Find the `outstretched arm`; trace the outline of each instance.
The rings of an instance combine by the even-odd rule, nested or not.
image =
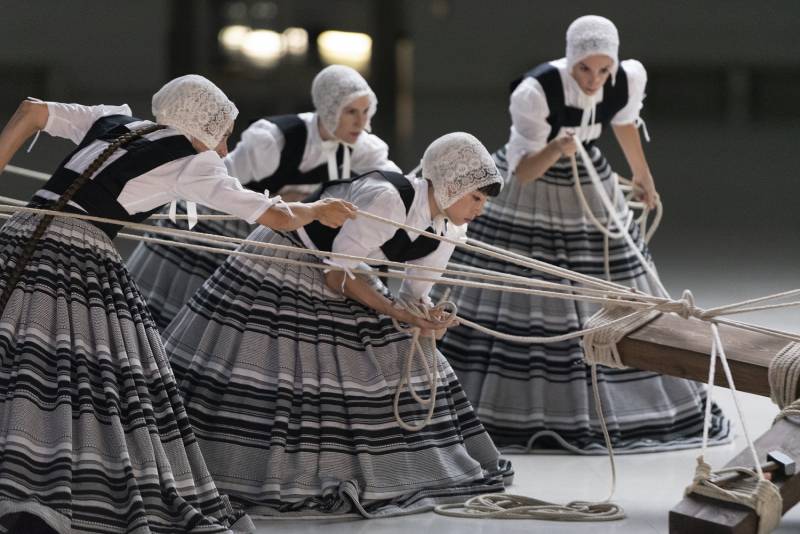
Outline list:
[[[25,141],[33,135],[36,131],[44,129],[47,123],[49,115],[46,103],[25,100],[21,103],[16,111],[0,133],[0,171],[6,166]]]
[[[638,129],[634,123],[628,124],[613,125],[613,130],[618,142],[622,149],[631,170],[633,183],[641,192],[641,200],[651,209],[655,207],[658,196],[652,175],[645,157]]]
[[[256,221],[260,224],[281,231],[291,231],[317,220],[323,225],[336,228],[342,225],[348,219],[356,218],[357,210],[354,205],[346,201],[332,198],[327,198],[311,203],[290,202],[284,206],[274,205],[267,209]]]

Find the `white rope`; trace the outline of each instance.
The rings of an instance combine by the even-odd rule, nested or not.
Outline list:
[[[597,172],[585,148],[582,143],[576,143],[577,148],[589,176],[595,187],[597,193],[609,215],[618,229],[625,229],[625,227],[620,219],[613,203],[609,198],[604,188]],[[662,296],[668,297],[669,294],[652,267],[626,229],[623,236],[632,250],[639,260],[643,268],[657,287]],[[573,154],[572,158],[574,161],[575,157]]]
[[[800,399],[797,392],[800,387],[800,343],[790,343],[780,351],[770,363],[768,375],[772,401],[782,410],[776,420],[789,416],[800,416]]]
[[[697,317],[711,322],[713,338],[712,349],[712,361],[710,369],[710,380],[713,380],[713,372],[717,355],[720,357],[743,428],[748,445],[754,458],[754,462],[760,478],[756,485],[757,495],[763,496],[769,493],[769,485],[762,483],[763,477],[756,453],[741,416],[741,410],[739,406],[733,381],[716,324],[720,319],[711,319],[718,314],[728,314],[765,309],[769,309],[779,306],[784,307],[797,306],[800,301],[771,305],[761,303],[778,298],[784,298],[800,293],[800,290],[794,290],[777,294],[719,307],[711,310],[703,310],[695,306],[690,293],[686,292],[681,300],[673,301],[662,299],[654,302],[653,297],[644,295],[633,290],[617,284],[604,284],[583,275],[574,278],[568,271],[567,279],[581,279],[582,284],[588,282],[596,288],[614,289],[617,294],[615,298],[579,295],[580,289],[573,286],[565,286],[564,292],[568,290],[569,294],[564,294],[551,291],[531,290],[524,288],[501,286],[494,284],[479,284],[480,286],[489,287],[502,291],[529,292],[533,294],[551,293],[561,298],[594,300],[601,300],[612,303],[616,306],[627,305],[641,308],[630,313],[622,311],[620,316],[612,318],[608,322],[600,321],[597,328],[590,326],[581,333],[586,334],[605,328],[610,324],[627,322],[632,319],[639,320],[646,314],[650,314],[658,310],[670,311],[686,317]],[[399,424],[408,430],[416,431],[424,427],[432,417],[438,380],[438,365],[434,359],[432,371],[419,342],[418,328],[417,334],[412,342],[412,350],[409,354],[403,376],[395,396],[395,413]],[[424,422],[419,425],[410,425],[402,420],[399,416],[399,404],[400,389],[407,384],[409,388],[409,392],[415,400],[428,408],[428,413]],[[263,243],[198,233],[150,226],[128,224],[132,227],[186,237],[209,241],[216,244],[220,242],[261,246],[267,245]],[[568,503],[559,515],[566,517],[574,512],[576,517],[586,513],[588,508],[602,516],[608,515],[624,517],[624,513],[615,505],[608,503],[611,496],[600,504],[605,505],[600,508],[593,508],[597,503]],[[428,398],[424,398],[416,392],[411,383],[410,373],[413,353],[416,349],[422,356],[423,367],[430,386]],[[473,247],[481,253],[500,258],[528,267],[534,266],[536,262],[521,258],[517,255],[512,253],[500,253],[496,247],[455,242],[456,246]],[[592,376],[595,401],[609,452],[612,466],[612,496],[614,490],[616,478],[613,453],[601,409],[601,404],[596,381],[596,365],[592,364]],[[528,517],[536,511],[532,508],[528,511],[508,509],[501,506],[504,510],[494,510],[489,513],[495,516],[508,515],[508,517],[517,517],[517,514],[522,514]],[[692,488],[698,492],[709,491],[708,477],[703,478],[703,471],[698,465],[698,474]],[[762,497],[756,504],[756,510],[762,518],[761,524],[769,523],[762,514],[766,514],[768,510],[774,508],[774,502],[770,505],[771,500],[764,501]],[[707,444],[708,428],[710,413],[711,393],[709,392],[704,428],[703,453]],[[57,213],[58,216],[72,217],[103,222],[109,221],[109,219],[69,213]],[[183,243],[165,242],[174,246],[190,246],[219,253],[231,253],[231,251]],[[320,268],[331,268],[320,264],[272,257],[273,261],[278,260]],[[291,249],[292,251],[307,254],[313,254],[318,251],[270,244],[269,248]],[[43,213],[50,211],[31,208],[20,208],[16,206],[0,206],[0,209]],[[441,512],[451,515],[456,514],[465,514],[469,517],[475,517],[476,510],[465,510],[459,513],[448,508],[443,508]],[[486,276],[486,273],[479,273],[463,271],[456,271],[459,276]],[[523,507],[531,506],[535,508],[541,505],[543,501],[529,500]],[[232,251],[236,254],[266,259],[263,255]],[[451,280],[442,278],[438,281],[445,283],[463,284],[466,283],[459,280]],[[366,215],[397,226],[405,226],[370,214]],[[392,272],[395,276],[413,279],[421,278]],[[448,238],[430,234],[430,237],[448,242]],[[634,249],[638,251],[632,242],[630,235],[626,232],[625,236]],[[141,240],[164,241],[136,236],[130,236]],[[346,257],[346,255],[337,255],[330,253],[320,254],[329,257],[339,256]],[[643,267],[647,268],[647,263],[639,252]],[[481,501],[477,508],[485,507],[488,501]],[[406,228],[421,234],[428,234],[414,228]],[[621,301],[620,296],[632,299],[628,301]],[[615,218],[615,223],[620,227],[619,220]],[[581,151],[582,157],[586,156],[585,151]],[[550,272],[559,272],[559,269],[554,269]],[[545,503],[553,511],[552,505]],[[366,258],[361,258],[362,260],[373,261]],[[575,510],[576,504],[581,510]],[[436,351],[434,349],[433,354],[435,359]],[[701,455],[699,462],[703,464]],[[525,338],[529,339],[543,339],[541,338]],[[590,169],[590,176],[594,177]],[[755,307],[754,304],[762,304]],[[423,309],[420,313],[426,313]],[[613,508],[614,512],[608,512]],[[640,316],[635,318],[636,313]],[[604,202],[609,199],[604,198]],[[657,276],[653,279],[657,280]]]
[[[393,403],[395,419],[400,427],[411,432],[416,432],[426,427],[432,420],[435,408],[436,395],[438,390],[439,370],[435,332],[429,334],[431,349],[429,362],[421,343],[422,329],[415,326],[403,326],[396,319],[392,317],[393,324],[398,331],[412,335],[411,344],[405,360],[401,379],[396,388]],[[453,303],[447,301],[447,292],[442,300],[434,307],[430,307],[420,302],[413,302],[398,299],[395,304],[416,316],[430,320],[446,320],[455,317],[457,309]],[[416,425],[405,422],[400,413],[400,397],[405,386],[407,386],[409,393],[414,400],[428,410],[424,419]],[[424,399],[413,385],[412,364],[417,353],[424,369],[427,381],[428,397]]]
[[[51,177],[51,175],[42,172],[31,170],[16,166],[12,165],[6,165],[2,172],[6,172],[36,179],[42,181],[48,181]]]
[[[736,388],[729,366],[717,325],[711,322],[712,342],[702,446],[701,453],[698,457],[695,475],[692,483],[686,490],[687,495],[693,493],[720,500],[739,504],[753,509],[759,517],[758,534],[766,534],[775,529],[780,522],[783,507],[780,490],[770,481],[765,478],[757,452],[748,432],[737,396]],[[704,459],[707,445],[711,414],[710,408],[713,398],[714,376],[718,356],[734,403],[748,448],[752,456],[754,469],[738,467],[723,469],[712,473],[711,467]],[[724,487],[715,483],[715,476],[732,472],[736,472],[744,475],[744,479],[735,481],[735,487]]]

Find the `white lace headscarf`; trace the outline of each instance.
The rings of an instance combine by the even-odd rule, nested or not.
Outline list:
[[[238,109],[217,86],[207,79],[198,75],[186,75],[167,82],[152,98],[152,111],[157,123],[173,127],[188,136],[195,138],[212,150],[216,148],[232,125],[238,114]]]
[[[421,165],[423,178],[430,180],[433,186],[435,200],[441,210],[445,210],[467,194],[490,184],[499,183],[502,188],[503,180],[492,157],[480,141],[472,135],[462,132],[454,132],[443,136],[432,142],[424,153]]]
[[[619,38],[617,29],[613,22],[606,18],[594,15],[587,15],[578,18],[569,25],[566,35],[566,47],[567,71],[571,73],[574,65],[587,57],[600,54],[610,57],[613,61],[611,72],[612,84],[614,83],[619,62],[618,58]]]
[[[342,65],[331,65],[319,72],[313,80],[311,92],[313,104],[323,126],[332,136],[337,128],[342,111],[346,105],[363,96],[369,96],[368,122],[365,129],[369,131],[369,121],[375,113],[377,108],[377,98],[365,79],[353,68]]]

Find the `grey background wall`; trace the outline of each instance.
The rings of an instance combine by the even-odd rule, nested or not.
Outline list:
[[[604,14],[616,22],[621,34],[621,58],[636,57],[646,65],[650,77],[643,115],[654,141],[645,148],[668,212],[653,247],[660,265],[684,266],[690,250],[718,262],[724,270],[748,257],[758,273],[779,269],[800,281],[800,236],[798,152],[800,133],[800,39],[800,1],[780,0],[758,3],[743,0],[677,1],[606,0],[558,2],[514,0],[277,0],[273,27],[304,26],[312,32],[327,28],[368,32],[376,42],[369,78],[381,102],[374,126],[377,133],[391,142],[392,154],[405,170],[413,167],[428,142],[446,131],[466,130],[481,138],[491,150],[502,145],[508,136],[507,83],[530,66],[563,55],[565,30],[570,21],[584,13]],[[248,71],[226,64],[215,44],[225,2],[208,0],[139,0],[135,2],[88,0],[0,0],[0,122],[5,122],[23,96],[91,103],[130,103],[140,115],[149,115],[149,96],[169,77],[193,71],[212,77],[238,103],[243,118],[310,109],[308,89],[319,59],[266,71]],[[20,154],[13,163],[47,171],[59,162],[69,144],[44,137],[32,154]],[[1,189],[27,195],[35,184],[6,174]],[[611,135],[602,143],[619,173],[629,172]]]

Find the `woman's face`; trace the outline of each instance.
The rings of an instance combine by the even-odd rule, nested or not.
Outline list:
[[[592,95],[601,89],[609,77],[614,63],[611,57],[600,54],[586,57],[574,65],[571,74],[576,81],[583,92],[588,95]]]
[[[443,211],[450,221],[457,226],[459,226],[472,221],[482,213],[485,204],[487,200],[487,196],[479,190],[475,190],[465,195],[449,207]]]
[[[365,95],[355,99],[344,106],[336,129],[333,135],[338,139],[348,144],[354,144],[366,126],[369,119],[370,98]]]
[[[233,130],[233,124],[232,126],[228,129],[218,145],[214,149],[217,154],[223,159],[228,153],[228,140]]]
[[[223,159],[228,153],[228,145],[227,147],[228,140],[233,130],[233,125],[232,125],[226,132],[218,144],[218,145],[212,149]],[[191,137],[190,140],[193,146],[198,153],[210,150],[213,148],[207,146],[196,138]]]

